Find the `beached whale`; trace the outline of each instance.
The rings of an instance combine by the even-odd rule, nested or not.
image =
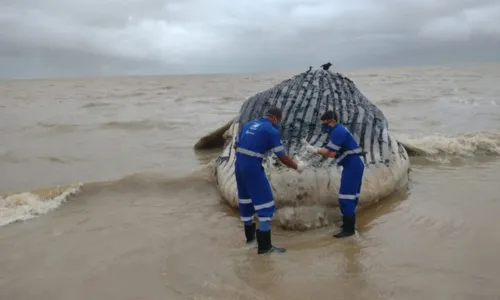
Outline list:
[[[363,160],[366,164],[358,210],[370,205],[391,194],[407,184],[410,165],[408,153],[403,145],[392,137],[388,128],[388,122],[381,110],[372,103],[362,94],[351,80],[345,76],[328,70],[326,63],[322,68],[312,69],[284,81],[247,99],[242,105],[238,115],[222,127],[200,139],[194,148],[201,149],[223,145],[223,150],[214,163],[215,179],[222,198],[232,207],[238,208],[237,190],[234,172],[235,154],[233,147],[235,137],[244,123],[263,116],[266,109],[271,106],[281,107],[283,114],[280,130],[283,144],[288,154],[306,162],[308,166],[302,174],[287,168],[270,152],[265,158],[263,164],[273,190],[277,210],[273,221],[288,229],[308,229],[321,227],[339,219],[338,200],[341,167],[336,165],[333,159],[306,153],[304,146],[308,143],[319,148],[328,144],[328,136],[321,131],[320,117],[326,110],[333,110],[340,122],[350,130],[357,140],[364,152]]]

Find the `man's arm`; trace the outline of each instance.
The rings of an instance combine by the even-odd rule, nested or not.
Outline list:
[[[279,155],[278,157],[281,162],[291,168],[297,170],[298,168],[297,164],[287,155],[285,154],[281,154],[283,155]]]
[[[332,158],[334,158],[336,154],[336,151],[332,150],[329,150],[329,149],[325,147],[326,148],[319,148],[317,152],[319,154],[325,157]]]
[[[278,132],[276,131],[271,131],[270,143],[272,148],[271,150],[278,158],[282,163],[291,168],[297,170],[298,167],[296,163],[287,155],[281,142],[280,136]]]
[[[330,135],[330,140],[328,144],[323,148],[318,149],[317,153],[325,157],[331,158],[335,158],[336,153],[340,148],[344,141],[346,137],[346,136],[345,132],[337,130],[333,130]]]

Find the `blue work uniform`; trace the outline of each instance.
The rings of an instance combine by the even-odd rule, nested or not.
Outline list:
[[[238,194],[241,219],[245,224],[251,224],[253,220],[253,216],[256,212],[260,223],[270,222],[275,210],[274,200],[271,188],[262,165],[263,156],[266,152],[271,151],[278,156],[286,154],[278,131],[267,118],[259,118],[245,124],[236,139],[237,148],[236,152],[235,172]]]
[[[337,164],[343,167],[340,184],[339,193],[339,204],[341,212],[343,216],[353,216],[359,200],[364,170],[364,164],[361,158],[363,152],[353,136],[348,129],[341,124],[338,123],[330,129],[329,143],[324,147],[331,151],[336,151],[335,159]]]

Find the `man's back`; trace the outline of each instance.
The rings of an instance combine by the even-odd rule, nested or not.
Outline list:
[[[332,135],[337,135],[343,137],[342,144],[339,146],[341,146],[341,150],[345,150],[354,149],[358,148],[359,146],[357,142],[352,134],[346,127],[339,123],[337,123],[337,124],[332,131]]]
[[[339,123],[337,123],[333,128],[330,134],[330,143],[328,144],[332,149],[336,151],[336,156],[335,158],[341,160],[338,162],[342,165],[352,159],[360,159],[358,154],[363,154],[356,140],[349,130],[346,127]],[[357,154],[355,155],[349,155],[351,154]]]
[[[261,159],[264,153],[271,150],[277,155],[286,154],[280,140],[280,135],[276,128],[274,128],[269,120],[265,118],[260,118],[249,122],[244,125],[238,137],[237,144],[238,158],[251,157]]]

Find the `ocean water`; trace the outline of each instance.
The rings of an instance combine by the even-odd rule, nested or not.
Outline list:
[[[27,80],[0,81],[0,199],[0,299],[309,299],[500,299],[499,264],[496,259],[500,248],[500,187],[500,64],[482,64],[457,67],[435,66],[339,71],[349,77],[367,97],[383,110],[396,137],[425,151],[426,156],[413,157],[409,194],[396,194],[359,214],[358,236],[347,240],[332,239],[332,227],[298,233],[275,228],[273,241],[288,248],[287,254],[261,257],[244,247],[242,229],[237,213],[222,202],[212,182],[209,164],[218,151],[197,152],[192,149],[198,138],[225,123],[236,114],[245,98],[290,77],[294,73]]]

